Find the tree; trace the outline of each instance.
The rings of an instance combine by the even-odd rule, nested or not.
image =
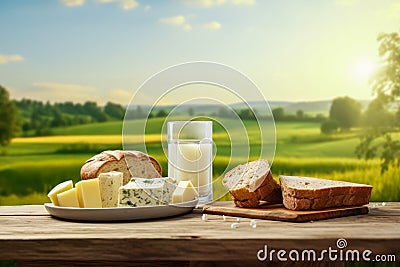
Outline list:
[[[304,111],[300,109],[301,110],[297,110],[296,115],[297,119],[300,120],[304,119],[305,115]]]
[[[104,112],[111,117],[119,120],[123,119],[123,118],[125,114],[125,110],[120,104],[116,104],[111,102],[107,102],[104,108]]]
[[[194,114],[194,110],[193,107],[190,107],[188,110],[188,114],[191,116],[195,115]]]
[[[379,48],[378,52],[382,63],[371,78],[371,85],[375,98],[370,104],[368,109],[377,111],[383,114],[391,114],[391,119],[387,115],[384,120],[380,120],[374,125],[366,126],[365,133],[361,137],[361,141],[355,150],[358,156],[368,159],[376,156],[378,143],[373,141],[380,137],[383,137],[382,151],[380,156],[382,160],[381,169],[382,172],[387,171],[390,165],[400,166],[400,141],[396,134],[398,134],[400,125],[400,36],[400,32],[394,32],[392,33],[383,33],[378,35]]]
[[[96,102],[92,102],[88,101],[84,103],[83,108],[86,114],[90,115],[95,121],[99,122],[103,122],[107,120],[107,118],[104,112],[98,107]]]
[[[50,126],[52,127],[67,126],[68,123],[65,114],[64,116],[58,108],[55,108],[53,112],[53,119],[51,121]]]
[[[380,95],[370,102],[366,110],[362,116],[362,125],[365,127],[376,127],[380,128],[385,127],[383,128],[389,127],[394,123],[395,119],[395,114],[389,112],[385,106],[386,100],[386,96],[384,95]]]
[[[336,133],[339,127],[338,122],[334,120],[330,119],[323,121],[320,128],[322,133],[327,134],[331,134]]]
[[[162,109],[158,111],[156,115],[156,117],[165,117],[169,114],[164,110]]]
[[[361,104],[355,100],[349,97],[340,97],[335,99],[334,99],[330,108],[330,119],[337,121],[339,127],[343,130],[350,130],[350,128],[356,125],[360,122],[361,112]]]
[[[284,119],[285,115],[284,109],[281,107],[277,108],[276,108],[272,110],[272,113],[275,121],[282,121]]]
[[[253,111],[249,108],[245,108],[247,109],[243,109],[239,112],[239,116],[241,119],[248,120],[253,120],[255,119],[255,115]]]
[[[14,102],[10,100],[8,91],[0,85],[0,119],[1,117],[0,124],[0,145],[5,146],[9,144],[11,140],[16,134],[18,131],[18,120],[17,122],[18,115],[18,111],[16,107]]]

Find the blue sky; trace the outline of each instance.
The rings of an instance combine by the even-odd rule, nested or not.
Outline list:
[[[380,32],[400,31],[400,2],[395,0],[286,0],[282,1],[260,0],[172,0],[165,1],[137,0],[17,0],[1,0],[0,5],[0,83],[10,91],[12,99],[28,98],[55,101],[78,101],[93,100],[103,103],[111,101],[127,104],[135,91],[148,77],[169,66],[185,62],[202,60],[219,62],[234,67],[249,76],[259,87],[269,100],[282,100],[295,101],[331,99],[337,96],[347,95],[359,99],[371,99],[371,90],[368,86],[368,75],[378,65],[376,36]],[[181,101],[188,97],[183,93],[182,98],[176,97],[173,101]]]

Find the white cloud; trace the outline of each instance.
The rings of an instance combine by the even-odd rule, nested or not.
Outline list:
[[[152,6],[148,5],[147,4],[144,8],[145,11],[150,11],[152,8]]]
[[[178,16],[167,17],[161,18],[159,21],[164,24],[182,28],[185,31],[190,31],[192,30],[192,26],[188,23],[187,24],[187,20],[184,16],[180,15],[176,15]]]
[[[104,4],[115,3],[119,4],[124,10],[128,10],[136,8],[139,4],[136,0],[97,0],[97,2]]]
[[[123,105],[128,105],[130,100],[133,96],[133,92],[119,88],[114,88],[107,90],[85,85],[75,84],[68,84],[52,82],[37,82],[32,84],[34,88],[29,90],[29,98],[43,101],[58,102],[62,102],[69,101],[82,103],[88,101],[94,101],[101,105],[105,105],[109,101],[122,104]],[[26,97],[26,91],[11,90],[16,95],[13,97],[18,99]],[[138,99],[147,103],[150,99],[148,96],[140,94]]]
[[[79,6],[83,5],[85,2],[85,0],[61,0],[61,2],[65,5],[70,7]]]
[[[159,21],[164,24],[176,26],[179,26],[184,25],[184,24],[186,21],[185,17],[181,15],[176,16],[161,18]]]
[[[124,10],[127,10],[135,8],[139,5],[137,1],[133,0],[121,0],[121,5]]]
[[[102,97],[97,94],[97,90],[95,87],[76,84],[68,84],[48,82],[38,82],[33,84],[34,90],[30,91],[29,97],[46,101],[48,100],[52,102],[62,102],[67,101],[82,102],[90,100],[91,101],[100,101]]]
[[[130,92],[126,90],[118,88],[116,89],[112,89],[107,92],[105,96],[105,98],[108,101],[119,103],[124,105],[128,105],[130,100],[132,96],[132,92]]]
[[[15,54],[10,54],[8,55],[4,54],[0,54],[0,64],[5,64],[11,62],[16,62],[23,61],[24,59],[21,55]]]
[[[255,0],[186,0],[183,2],[193,4],[198,6],[207,8],[216,6],[229,5],[227,4],[234,5],[253,5],[255,2]]]
[[[191,31],[192,30],[192,26],[189,24],[185,24],[183,27],[184,30],[187,31]]]
[[[77,84],[71,84],[53,83],[45,82],[42,82],[38,83],[33,83],[33,86],[40,89],[51,90],[55,90],[64,91],[64,94],[66,91],[81,92],[88,91],[92,92],[96,91],[96,88],[95,87],[79,85]]]
[[[203,28],[207,30],[219,30],[221,28],[221,24],[219,22],[215,21],[211,22],[210,22],[203,25]]]

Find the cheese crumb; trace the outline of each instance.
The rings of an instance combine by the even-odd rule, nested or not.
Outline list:
[[[207,221],[207,214],[203,214],[202,217],[202,221]]]
[[[227,216],[223,215],[222,216],[223,221],[226,221],[226,217]]]

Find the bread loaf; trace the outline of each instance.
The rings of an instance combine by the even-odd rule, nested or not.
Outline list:
[[[371,194],[372,186],[363,184],[352,183],[340,181],[329,180],[317,178],[290,176],[279,176],[280,180],[283,198],[283,203],[286,209],[297,210],[320,209],[332,207],[352,205],[361,205],[368,204]]]
[[[80,173],[82,180],[90,179],[98,177],[100,173],[104,173],[113,171],[123,172],[123,184],[125,185],[130,181],[131,177],[150,178],[156,178],[161,177],[162,173],[161,167],[157,160],[147,154],[137,151],[128,151],[116,150],[114,151],[106,151],[94,156],[85,162],[81,169]]]
[[[264,201],[272,203],[282,203],[282,196],[280,187],[274,179],[270,170],[270,166],[266,160],[258,160],[237,166],[226,174],[223,180],[223,184],[229,191],[233,197],[236,206],[241,207],[259,207],[260,201]]]

